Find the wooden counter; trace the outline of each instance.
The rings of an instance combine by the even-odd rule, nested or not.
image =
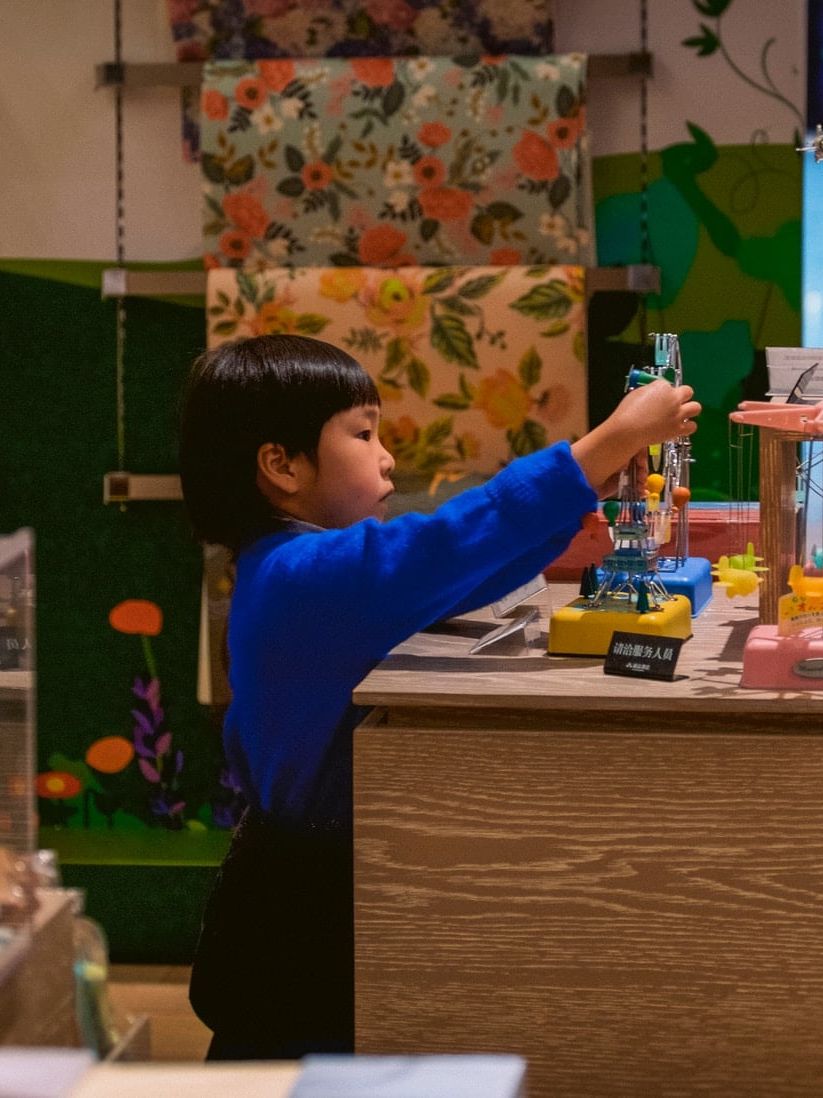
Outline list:
[[[821,1094],[823,1069],[823,693],[746,692],[738,687],[743,640],[757,620],[757,606],[719,596],[695,623],[695,637],[683,647],[674,684],[603,675],[602,661],[544,656],[546,638],[469,657],[468,650],[492,618],[476,614],[445,631],[420,634],[398,648],[357,688],[355,701],[377,707],[355,735],[355,798],[357,1047],[359,1052],[517,1052],[528,1058],[531,1098],[721,1095],[744,1098]],[[543,596],[561,605],[576,592],[569,587]]]

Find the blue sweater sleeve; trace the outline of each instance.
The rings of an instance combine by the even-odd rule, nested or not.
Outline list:
[[[581,516],[596,507],[596,498],[565,442],[513,462],[484,485],[460,494],[429,515],[405,514],[383,524],[370,518],[345,529],[301,535],[266,553],[266,539],[249,553],[256,561],[257,599],[265,604],[269,589],[276,591],[278,620],[288,620],[299,633],[322,630],[325,645],[340,646],[339,659],[377,660],[396,644],[459,607],[482,605],[530,579],[566,546],[579,527]]]

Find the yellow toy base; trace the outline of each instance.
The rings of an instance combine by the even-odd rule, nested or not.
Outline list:
[[[599,657],[607,655],[613,632],[622,632],[687,639],[692,636],[690,599],[682,595],[674,595],[655,611],[641,613],[628,609],[592,609],[589,600],[581,598],[553,612],[550,621],[548,653]]]

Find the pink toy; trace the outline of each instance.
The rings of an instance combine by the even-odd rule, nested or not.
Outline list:
[[[778,635],[778,625],[758,625],[752,629],[745,644],[741,687],[782,690],[787,689],[798,690],[823,689],[823,633],[819,627],[793,636]]]

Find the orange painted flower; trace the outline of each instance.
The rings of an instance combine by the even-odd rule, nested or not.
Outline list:
[[[242,192],[224,195],[222,206],[227,218],[240,229],[252,237],[263,237],[268,224],[268,217],[259,200],[250,194]]]
[[[398,402],[402,401],[403,397],[403,391],[395,385],[389,385],[384,383],[378,382],[377,387],[382,404]]]
[[[295,66],[293,61],[288,59],[276,59],[257,62],[261,78],[267,87],[273,91],[280,93],[295,77]]]
[[[244,259],[249,253],[251,245],[251,241],[247,234],[239,230],[232,229],[224,232],[219,239],[219,246],[224,255],[231,259]]]
[[[234,90],[235,99],[240,106],[252,111],[258,108],[268,97],[268,90],[263,80],[258,78],[248,77],[238,82]]]
[[[427,315],[427,298],[415,287],[398,275],[393,275],[383,280],[375,289],[365,292],[363,296],[367,318],[375,327],[388,327],[398,334],[406,334],[421,327]]]
[[[318,288],[321,296],[343,303],[356,296],[366,281],[366,275],[361,268],[353,267],[349,268],[334,268],[325,270],[320,276],[318,282]]]
[[[163,617],[160,607],[154,603],[147,600],[135,599],[127,599],[118,604],[109,612],[109,623],[116,630],[122,633],[149,636],[156,636],[162,631]]]
[[[116,773],[122,771],[131,761],[134,756],[134,746],[130,741],[119,735],[113,735],[97,739],[86,751],[85,760],[90,767],[102,773]]]
[[[418,140],[423,144],[433,148],[436,148],[448,142],[451,137],[451,131],[449,127],[437,121],[424,123],[417,132]]]
[[[565,266],[565,274],[567,282],[569,297],[575,301],[582,301],[585,296],[585,268],[574,265]]]
[[[301,178],[306,188],[310,190],[321,190],[328,186],[333,177],[333,172],[331,167],[321,159],[304,165],[301,171]]]
[[[417,184],[422,187],[438,187],[446,177],[446,166],[440,158],[432,155],[427,155],[420,158],[413,166],[413,175]]]
[[[274,300],[262,304],[256,315],[256,328],[259,334],[271,335],[276,334],[295,334],[297,330],[298,314],[281,302]]]
[[[499,265],[515,265],[520,263],[522,257],[520,251],[514,248],[508,247],[502,247],[492,251],[489,256],[489,260],[492,264]]]
[[[478,383],[473,403],[475,407],[483,411],[488,421],[492,426],[503,429],[518,430],[527,418],[531,402],[529,395],[516,376],[504,369],[498,369],[495,373],[482,377]]]
[[[538,399],[535,410],[536,417],[546,424],[549,425],[564,419],[572,409],[572,394],[568,387],[561,382],[545,390]]]
[[[419,427],[411,417],[404,415],[395,420],[382,420],[380,426],[380,439],[389,450],[394,446],[399,446],[405,443],[410,443],[415,441],[419,433]]]
[[[213,121],[224,121],[228,116],[229,110],[227,98],[215,89],[210,89],[203,92],[201,99],[201,109],[206,118]]]
[[[387,87],[394,82],[394,61],[389,58],[356,58],[351,61],[352,68],[356,77],[361,83],[374,87]]]
[[[554,147],[565,148],[573,147],[579,137],[579,128],[577,120],[573,118],[562,118],[549,123],[547,127],[547,133],[549,140]]]
[[[217,269],[222,265],[218,256],[213,253],[206,253],[203,257],[203,265],[205,270]]]
[[[462,219],[468,216],[473,206],[474,200],[470,192],[450,187],[436,187],[428,189],[421,190],[418,196],[419,203],[426,217],[440,221],[454,221]]]
[[[513,155],[515,162],[526,177],[538,181],[550,181],[556,179],[559,173],[559,166],[556,152],[552,145],[532,131],[527,130],[513,149]]]
[[[407,239],[406,234],[388,224],[381,224],[363,231],[358,244],[358,256],[363,264],[384,265],[389,265],[397,256]]]
[[[47,771],[39,774],[36,779],[35,786],[38,795],[48,799],[67,799],[77,796],[82,790],[82,784],[79,779],[70,773],[58,771]]]

